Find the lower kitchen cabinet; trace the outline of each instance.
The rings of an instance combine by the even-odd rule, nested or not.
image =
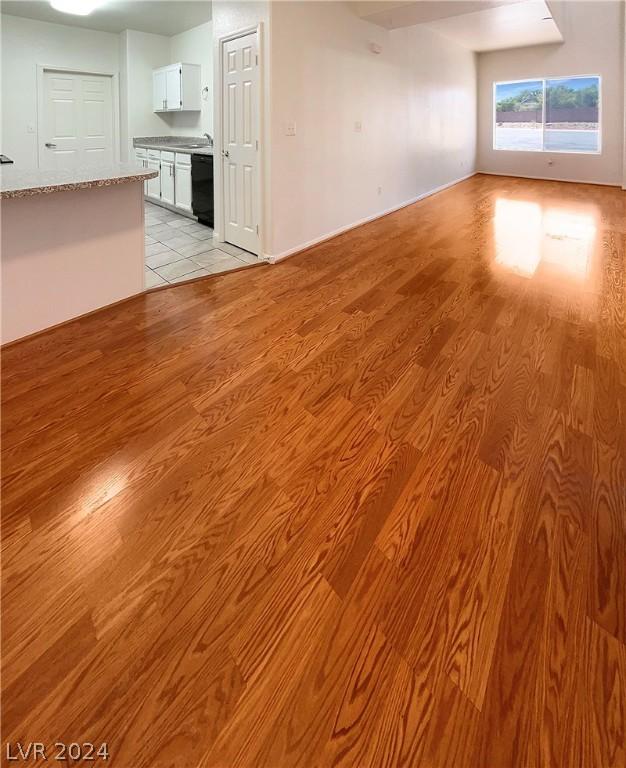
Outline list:
[[[192,195],[191,172],[191,155],[187,154],[177,154],[175,162],[175,203],[176,207],[188,212],[192,212]]]
[[[170,205],[174,206],[176,202],[174,167],[175,159],[173,152],[161,152],[161,201]]]
[[[145,182],[145,195],[148,199],[161,202],[174,207],[185,213],[192,214],[192,173],[191,154],[157,150],[147,150],[143,148],[135,148],[135,161],[143,167],[147,167],[160,172],[158,176]]]
[[[147,167],[152,170],[156,170],[159,174],[154,178],[149,179],[146,184],[146,196],[151,199],[157,200],[161,200],[161,173],[160,175],[161,166],[160,157],[156,157],[150,154],[147,159]]]

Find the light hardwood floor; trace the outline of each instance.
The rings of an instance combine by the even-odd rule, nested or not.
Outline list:
[[[109,743],[110,766],[371,767],[624,766],[626,734],[626,194],[614,188],[477,176],[449,190],[344,235],[273,267],[262,266],[148,294],[6,349],[3,356],[3,739]]]

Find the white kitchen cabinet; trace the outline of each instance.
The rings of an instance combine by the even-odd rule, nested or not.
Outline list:
[[[172,111],[201,111],[201,88],[200,65],[179,63],[160,68],[153,71],[153,111],[157,112]]]
[[[170,205],[174,206],[176,201],[175,192],[175,181],[174,170],[175,156],[173,152],[161,152],[161,201]]]
[[[182,109],[182,74],[178,67],[174,67],[166,70],[166,107],[168,111]]]
[[[192,195],[191,172],[191,155],[182,153],[176,153],[175,166],[175,191],[176,207],[189,212],[192,212]]]
[[[159,174],[155,178],[149,179],[146,183],[147,187],[146,192],[147,197],[159,200],[161,199],[161,168],[160,153],[154,153],[150,151],[147,158],[147,167],[152,170],[156,170]]]
[[[165,111],[167,107],[166,102],[166,71],[163,69],[153,71],[153,111],[156,112]]]

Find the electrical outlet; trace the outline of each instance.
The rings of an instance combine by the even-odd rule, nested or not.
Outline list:
[[[362,132],[362,125],[361,121],[355,121],[354,126],[354,131],[360,133]]]
[[[380,195],[382,194],[382,188],[383,187],[379,186],[377,188],[377,194]]]
[[[294,121],[290,121],[286,123],[285,134],[287,136],[295,136],[296,134],[296,122]]]

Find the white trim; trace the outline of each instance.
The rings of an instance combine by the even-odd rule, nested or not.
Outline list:
[[[215,136],[214,155],[218,162],[214,162],[215,188],[219,193],[220,205],[214,223],[214,237],[219,242],[225,242],[224,237],[225,228],[224,215],[225,205],[223,163],[223,58],[223,47],[225,43],[252,34],[257,34],[258,68],[258,102],[257,129],[259,140],[259,147],[257,161],[258,243],[258,257],[263,258],[265,239],[265,208],[266,202],[264,198],[265,168],[265,98],[265,74],[264,61],[265,51],[263,31],[265,26],[260,20],[257,24],[236,31],[219,38],[217,42],[218,54],[218,72],[219,90],[214,103],[216,110],[214,117],[214,132]]]
[[[433,189],[385,210],[332,231],[321,236],[276,255],[270,254],[264,254],[264,258],[272,264],[297,253],[303,251],[353,229],[383,217],[415,203],[421,200],[462,182],[476,175],[478,171],[473,172]]]
[[[503,177],[517,178],[535,180],[543,180],[547,181],[571,183],[597,185],[615,187],[619,187],[620,186],[619,182],[611,182],[587,180],[566,178],[547,177],[543,176],[529,175],[523,175],[516,173],[509,173],[481,170],[477,170],[477,174],[498,176]]]
[[[94,75],[111,78],[112,90],[112,110],[113,134],[112,138],[113,146],[114,162],[121,163],[120,105],[119,80],[118,73],[107,71],[99,71],[87,69],[36,64],[37,111],[37,159],[38,167],[41,168],[42,155],[41,128],[45,106],[44,97],[44,73],[48,71],[87,75]]]

